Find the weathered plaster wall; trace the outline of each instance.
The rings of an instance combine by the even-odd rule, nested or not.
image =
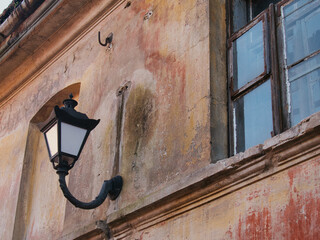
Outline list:
[[[125,8],[126,2],[98,20],[32,77],[19,93],[2,106],[0,124],[1,149],[7,150],[0,153],[6,160],[2,162],[5,177],[1,177],[1,197],[5,203],[0,210],[7,218],[1,219],[1,225],[8,225],[7,230],[2,232],[1,238],[11,239],[17,205],[19,214],[26,214],[22,223],[16,219],[15,236],[30,239],[54,239],[105,218],[109,203],[107,200],[99,209],[88,211],[76,209],[65,201],[59,189],[57,177],[48,160],[43,138],[33,129],[31,142],[32,152],[31,157],[25,155],[28,131],[30,122],[41,108],[51,97],[71,84],[81,82],[78,111],[86,112],[91,118],[101,118],[101,124],[95,129],[87,143],[79,161],[70,174],[69,185],[72,192],[82,200],[89,201],[98,193],[103,180],[109,178],[116,171],[124,177],[124,188],[119,200],[112,204],[112,211],[129,205],[154,192],[165,188],[166,184],[210,163],[210,122],[209,107],[210,95],[209,72],[209,24],[208,1],[171,1],[157,0],[155,1],[132,1],[130,6]],[[56,40],[63,38],[63,34],[79,20],[92,12],[83,10],[63,28],[44,43],[49,54]],[[25,61],[25,65],[17,66],[17,71],[7,76],[8,80],[14,77],[25,77],[33,65],[32,59],[43,50],[42,46]],[[97,39],[98,30],[104,37],[113,32],[112,48],[108,49],[99,45]],[[25,179],[21,177],[23,163],[32,168]],[[128,89],[118,97],[118,88],[128,83]],[[100,6],[93,3],[87,6],[89,10]],[[20,185],[20,180],[29,183]],[[8,157],[8,151],[15,156]],[[122,103],[124,110],[119,110]]]
[[[47,161],[48,155],[45,142],[39,139],[43,136],[38,133],[34,133],[35,135],[33,140],[36,144],[34,154],[31,160],[32,162],[32,169],[30,178],[27,186],[28,190],[28,196],[25,200],[27,207],[25,214],[26,226],[25,233],[26,239],[38,239],[40,240],[45,238],[49,239],[53,239],[60,234],[63,229],[64,215],[65,205],[66,201],[61,194],[61,190],[55,180],[56,179],[56,175],[51,166]],[[36,132],[38,129],[34,129]]]
[[[299,164],[287,170],[280,172],[269,177],[253,183],[238,190],[222,196],[208,203],[192,209],[181,210],[181,214],[172,218],[132,234],[126,237],[116,239],[210,239],[249,239],[253,240],[268,239],[319,239],[320,235],[319,219],[320,187],[319,183],[320,169],[320,158],[318,157],[310,161]]]
[[[11,239],[14,225],[15,217],[15,210],[17,202],[18,197],[22,165],[27,136],[27,131],[23,127],[19,127],[13,132],[11,134],[1,138],[0,141],[0,156],[1,160],[0,163],[0,196],[1,200],[0,215],[1,216],[0,223],[1,226],[0,231],[0,239]]]
[[[128,44],[136,47],[131,50],[121,50],[121,52],[133,51],[137,54],[129,54],[140,58],[122,60],[127,61],[125,73],[134,64],[132,74],[123,78],[132,82],[128,95],[125,111],[123,134],[122,160],[120,166],[121,173],[128,177],[127,192],[121,197],[135,200],[149,193],[164,187],[166,182],[178,177],[182,174],[190,173],[193,169],[207,165],[210,160],[209,105],[209,70],[208,5],[207,1],[155,1],[151,3],[141,1],[132,6],[137,20],[136,26],[131,24],[135,21],[130,20],[130,25],[124,28],[127,39],[133,39]],[[142,17],[148,11],[141,11],[143,9],[154,11],[149,19],[141,22]],[[135,194],[131,194],[129,189],[134,190]]]
[[[128,5],[126,1],[90,1],[75,13],[68,12],[69,20],[57,31],[31,52],[24,52],[25,61],[12,72],[5,71],[5,83],[19,82],[20,90],[0,104],[0,189],[1,239],[100,239],[113,234],[116,239],[317,239],[320,232],[319,225],[320,176],[319,141],[319,114],[301,125],[233,157],[213,162],[227,155],[227,137],[225,19],[225,0],[134,0]],[[101,119],[100,123],[90,136],[79,161],[70,173],[68,182],[71,192],[81,200],[90,201],[97,195],[103,181],[116,174],[123,175],[124,187],[119,198],[113,202],[107,201],[97,209],[88,211],[77,209],[65,200],[58,186],[58,178],[49,162],[44,141],[36,125],[49,113],[47,109],[67,98],[70,89],[79,101],[78,110],[95,119]],[[97,36],[100,30],[102,38],[113,32],[113,42],[110,48],[99,46]],[[56,11],[70,10],[70,6],[63,8],[64,0]]]

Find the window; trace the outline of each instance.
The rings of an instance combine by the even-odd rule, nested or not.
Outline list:
[[[295,125],[310,114],[320,111],[320,0],[266,0],[230,0],[229,20],[228,55],[228,70],[229,100],[231,135],[231,153],[238,153],[260,143],[289,127]]]
[[[311,1],[301,0],[299,1],[294,1],[286,5],[282,9],[282,20],[284,31],[284,43],[285,49],[287,78],[289,87],[288,91],[290,95],[290,110],[291,116],[290,120],[292,125],[296,125],[302,119],[320,110],[320,57],[319,53],[320,47],[320,0]]]

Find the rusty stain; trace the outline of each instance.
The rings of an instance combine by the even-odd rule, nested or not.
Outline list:
[[[270,178],[271,184],[268,179],[265,184],[258,185],[263,188],[256,186],[251,190],[247,192],[246,201],[242,202],[249,207],[243,209],[243,205],[234,205],[244,211],[238,216],[237,227],[235,233],[236,239],[319,239],[320,235],[320,218],[319,214],[320,210],[320,190],[312,187],[314,182],[317,182],[319,177],[320,157],[308,163],[300,165],[290,169],[277,177]],[[278,194],[274,200],[271,196],[272,192],[276,189],[275,184],[283,191]],[[287,183],[288,189],[284,188]],[[278,184],[280,180],[282,184]],[[274,187],[268,187],[269,185]]]
[[[315,197],[313,194],[309,193],[303,196],[298,193],[290,192],[290,199],[288,204],[283,212],[283,215],[280,215],[282,220],[285,224],[285,231],[288,238],[293,239],[320,239],[320,232],[315,230],[314,226],[319,226],[320,222],[319,216],[320,208],[320,199]]]
[[[259,211],[249,210],[246,217],[243,222],[243,223],[245,227],[244,232],[240,233],[242,238],[239,239],[242,239],[244,238],[249,239],[256,239],[254,240],[263,239],[269,239],[271,238],[271,234],[270,227],[271,216],[269,211],[268,208],[265,208],[261,211]]]
[[[232,226],[229,225],[228,231],[225,233],[224,239],[233,239],[233,233]]]
[[[294,168],[288,170],[289,184],[291,189],[289,193],[289,201],[281,215],[279,220],[285,222],[285,230],[288,238],[303,239],[320,239],[320,228],[315,226],[320,226],[320,215],[319,217],[320,209],[320,194],[319,189],[312,189],[308,190],[308,188],[312,182],[317,181],[316,177],[320,164],[319,157],[318,160],[310,162],[309,165],[305,165]],[[307,189],[301,189],[300,188],[298,192],[297,189],[302,181],[304,181]]]

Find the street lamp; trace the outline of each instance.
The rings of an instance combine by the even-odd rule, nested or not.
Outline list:
[[[121,192],[123,181],[121,176],[117,176],[109,180],[105,180],[98,196],[93,201],[86,203],[77,200],[69,191],[65,181],[65,177],[78,159],[88,137],[90,133],[98,124],[100,120],[89,119],[86,114],[78,112],[73,108],[79,103],[71,98],[73,98],[72,94],[70,94],[70,98],[63,101],[64,107],[60,108],[56,105],[52,115],[49,119],[46,124],[41,130],[44,134],[45,139],[51,163],[59,176],[60,187],[65,197],[76,207],[84,209],[92,209],[101,205],[109,194],[110,199],[115,200]]]

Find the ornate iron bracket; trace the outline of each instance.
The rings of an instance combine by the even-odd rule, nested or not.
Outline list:
[[[117,176],[109,180],[105,180],[100,191],[99,195],[92,201],[87,203],[80,201],[73,196],[70,192],[68,188],[65,180],[65,176],[68,175],[68,168],[66,168],[62,166],[60,166],[57,170],[57,174],[59,175],[59,179],[60,187],[64,195],[75,207],[83,209],[93,209],[101,205],[104,201],[108,195],[110,195],[109,196],[111,200],[115,200],[119,195],[121,191],[123,183],[123,180],[121,176]]]

